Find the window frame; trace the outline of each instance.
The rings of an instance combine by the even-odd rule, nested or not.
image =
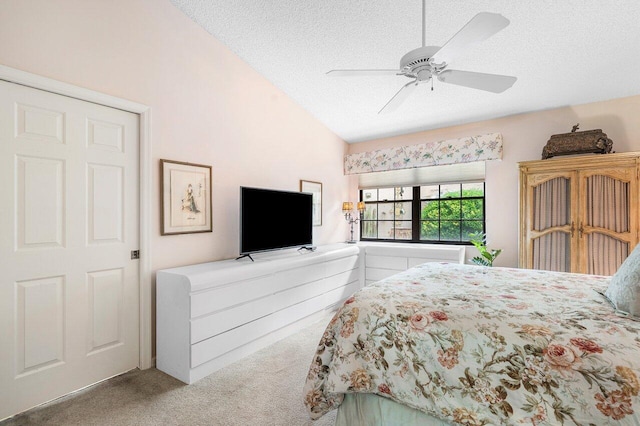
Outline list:
[[[367,242],[385,242],[392,243],[425,244],[462,245],[472,245],[471,241],[429,240],[424,240],[420,239],[421,219],[421,205],[423,201],[436,201],[440,202],[444,200],[462,200],[482,199],[482,219],[477,221],[482,223],[482,234],[486,233],[486,181],[476,181],[472,182],[457,182],[439,183],[420,185],[411,185],[413,198],[410,200],[387,200],[365,201],[363,198],[363,193],[366,189],[359,189],[359,200],[365,202],[365,205],[372,204],[393,204],[403,202],[411,202],[412,215],[411,213],[412,235],[412,239],[382,238],[371,238],[363,237],[363,227],[366,222],[374,222],[378,224],[381,222],[377,217],[376,220],[359,220],[360,241]],[[481,183],[483,187],[483,196],[462,197],[462,193],[463,189],[462,185],[472,183]],[[440,187],[445,185],[460,185],[460,197],[441,197]],[[437,186],[439,187],[438,198],[421,199],[421,186]],[[442,219],[439,214],[438,219],[438,229],[440,235]],[[376,190],[401,187],[403,185],[379,188],[375,188]],[[460,217],[460,221],[464,220],[462,216],[462,207],[461,205]]]

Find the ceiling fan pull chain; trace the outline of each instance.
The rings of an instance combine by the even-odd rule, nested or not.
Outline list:
[[[431,91],[435,90],[434,89],[433,84],[433,78],[431,78]]]

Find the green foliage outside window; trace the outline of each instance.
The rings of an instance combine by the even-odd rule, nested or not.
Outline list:
[[[483,232],[483,217],[484,213],[483,198],[484,194],[482,189],[463,189],[443,194],[440,199],[427,200],[422,203],[420,234],[422,240],[451,241],[470,241],[471,235]],[[468,199],[470,197],[481,197]]]

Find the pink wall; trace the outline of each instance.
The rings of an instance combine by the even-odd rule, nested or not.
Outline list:
[[[543,147],[552,134],[565,133],[570,131],[573,125],[580,122],[580,130],[602,129],[613,142],[613,150],[617,152],[640,151],[640,96],[625,98],[552,110],[519,115],[465,125],[415,133],[407,135],[369,141],[349,145],[349,154],[396,146],[401,146],[481,134],[498,132],[502,134],[504,139],[503,160],[487,162],[486,177],[486,203],[488,245],[492,248],[502,248],[503,252],[496,260],[496,266],[518,266],[518,162],[540,159]]]
[[[153,185],[159,187],[158,160],[162,158],[213,165],[213,233],[160,237],[159,190],[153,193],[152,269],[234,257],[238,251],[238,187],[242,185],[298,190],[299,179],[322,181],[324,191],[323,226],[314,228],[314,241],[319,244],[341,241],[347,237],[348,229],[340,213],[341,200],[357,199],[355,179],[342,176],[342,158],[345,153],[495,132],[504,135],[504,159],[487,163],[487,223],[490,245],[504,248],[497,265],[517,266],[517,195],[518,161],[540,158],[541,150],[551,134],[566,132],[578,121],[582,130],[602,128],[614,142],[614,151],[640,151],[640,96],[522,115],[348,145],[318,122],[279,90],[165,0],[120,0],[98,1],[74,0],[3,0],[0,18],[0,64],[148,105],[152,108]]]
[[[300,179],[323,182],[323,226],[314,228],[314,243],[321,244],[342,241],[348,236],[348,228],[340,212],[341,201],[357,200],[356,178],[342,176],[344,153],[501,131],[505,142],[503,160],[487,163],[487,208],[490,245],[505,249],[496,264],[516,266],[517,262],[517,161],[538,159],[543,146],[551,134],[568,131],[578,121],[583,129],[602,128],[613,140],[616,151],[640,150],[640,97],[636,97],[500,119],[356,144],[349,146],[241,60],[165,0],[2,0],[0,18],[0,64],[144,104],[152,108],[153,193],[152,250],[151,268],[156,269],[235,257],[238,252],[238,194],[240,185],[298,190]],[[160,158],[213,165],[213,233],[160,237],[159,162]],[[294,214],[276,207],[275,214]]]
[[[348,229],[340,213],[341,202],[349,193],[349,179],[342,174],[342,159],[348,145],[321,124],[219,42],[186,17],[166,0],[118,0],[98,1],[76,0],[2,0],[0,17],[0,64],[147,105],[152,111],[153,198],[152,247],[152,266],[154,270],[174,266],[235,257],[238,253],[238,201],[239,185],[298,191],[300,179],[322,182],[324,191],[323,226],[314,228],[314,243],[319,244],[342,241],[347,237]],[[213,233],[160,237],[159,162],[162,158],[213,166]],[[275,207],[274,214],[296,214]]]

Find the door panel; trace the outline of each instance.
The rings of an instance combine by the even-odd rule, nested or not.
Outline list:
[[[581,171],[579,175],[582,198],[581,196],[578,233],[580,240],[580,257],[583,261],[578,272],[601,275],[613,275],[628,255],[631,247],[635,245],[636,235],[632,230],[637,229],[634,218],[631,214],[632,203],[637,203],[637,184],[635,180],[635,167],[621,167],[588,171]]]
[[[64,144],[65,140],[64,123],[65,125],[64,112],[60,111],[26,105],[16,102],[16,139],[29,139],[39,141]]]
[[[570,234],[562,231],[550,232],[532,239],[532,268],[535,269],[565,272],[571,272],[571,241]]]
[[[51,159],[34,157],[16,156],[17,177],[15,187],[13,192],[17,199],[16,229],[17,237],[17,250],[26,250],[38,248],[55,248],[64,246],[65,227],[65,215],[64,208],[65,200],[64,161],[59,159]]]
[[[88,350],[89,354],[108,348],[115,345],[120,345],[124,343],[123,329],[124,325],[122,320],[124,276],[122,268],[112,270],[88,272],[87,277],[89,308]]]
[[[571,271],[576,261],[576,243],[574,234],[575,226],[573,216],[576,209],[576,204],[572,196],[577,190],[575,174],[571,172],[564,173],[547,173],[531,174],[527,176],[526,195],[528,199],[526,217],[526,224],[527,258],[524,267],[538,269],[558,271]]]
[[[591,232],[584,237],[585,250],[587,254],[586,261],[586,273],[600,275],[613,275],[628,256],[630,252],[630,243],[607,234],[596,232]]]
[[[16,291],[17,295],[15,310],[17,314],[16,334],[17,342],[17,367],[16,372],[18,376],[30,373],[40,369],[57,365],[64,362],[64,343],[65,339],[64,328],[64,276],[53,277],[24,281],[16,283]]]
[[[0,271],[0,419],[7,417],[94,383],[137,367],[139,358],[139,304],[138,261],[130,259],[130,251],[139,249],[138,115],[6,82],[0,80],[0,198]]]
[[[87,213],[88,221],[88,244],[122,243],[124,228],[124,212],[123,208],[124,190],[124,171],[122,167],[93,164],[88,164],[88,209]]]

